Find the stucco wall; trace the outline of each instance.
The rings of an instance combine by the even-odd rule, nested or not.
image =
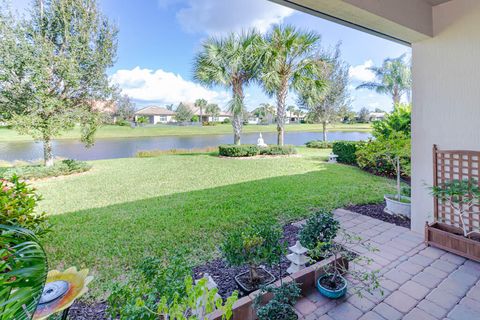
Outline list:
[[[434,38],[413,44],[413,83],[412,150],[412,230],[423,233],[424,224],[427,219],[431,220],[433,216],[433,201],[425,185],[432,185],[432,145],[436,144],[442,149],[457,149],[480,150],[480,0],[454,0],[433,8]]]

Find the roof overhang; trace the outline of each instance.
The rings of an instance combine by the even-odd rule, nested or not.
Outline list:
[[[316,15],[329,20],[407,45],[417,42],[425,40],[433,36],[433,6],[440,5],[451,0],[340,0],[269,0],[298,10]]]

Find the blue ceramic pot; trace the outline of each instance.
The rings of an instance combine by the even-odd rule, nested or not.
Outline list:
[[[325,278],[326,277],[331,276],[330,274],[326,274],[322,276],[317,280],[316,285],[317,289],[322,295],[331,299],[337,299],[342,297],[346,294],[347,290],[347,280],[341,276],[340,277],[342,280],[344,284],[342,287],[336,290],[331,290],[324,287],[320,284],[321,279]]]

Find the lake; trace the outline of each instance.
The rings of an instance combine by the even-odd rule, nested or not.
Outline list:
[[[53,143],[55,156],[80,160],[93,160],[119,158],[133,157],[138,151],[153,150],[186,149],[212,147],[233,142],[233,134],[216,135],[178,136],[168,136],[133,138],[98,139],[93,147],[86,149],[83,144],[76,140],[57,140]],[[7,143],[0,143],[0,160],[13,161],[18,160],[31,161],[43,158],[43,147],[42,143],[29,142],[11,142]],[[322,140],[322,132],[287,132],[285,135],[285,143],[300,146],[311,140]],[[372,135],[367,132],[355,132],[333,131],[328,133],[328,138],[330,141],[337,140],[348,140],[355,141],[368,139]],[[246,133],[242,135],[242,143],[256,144],[259,134],[257,133]],[[276,133],[271,132],[263,134],[264,139],[267,144],[276,144]]]

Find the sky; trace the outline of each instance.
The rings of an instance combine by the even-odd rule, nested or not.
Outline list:
[[[331,48],[341,41],[342,57],[350,66],[350,89],[353,110],[357,111],[364,107],[372,110],[379,108],[388,111],[392,109],[391,98],[365,89],[359,90],[354,89],[362,82],[374,80],[374,75],[367,68],[374,65],[380,66],[384,59],[397,57],[405,53],[409,55],[411,51],[409,47],[356,30],[264,0],[98,0],[101,10],[119,29],[119,43],[117,60],[114,66],[108,70],[111,81],[118,86],[133,99],[138,108],[149,105],[177,104],[182,101],[192,102],[200,97],[219,104],[224,109],[231,96],[230,92],[223,88],[206,88],[194,82],[192,67],[194,58],[201,48],[201,43],[210,36],[220,36],[228,33],[254,28],[265,34],[274,24],[289,24],[301,29],[314,31],[322,35],[321,45],[325,48]],[[245,101],[247,109],[252,110],[262,103],[275,103],[274,99],[266,96],[258,85],[252,85],[245,90]],[[11,0],[14,9],[21,12],[29,6],[30,0]],[[295,105],[296,99],[294,92],[290,92],[286,103]]]

